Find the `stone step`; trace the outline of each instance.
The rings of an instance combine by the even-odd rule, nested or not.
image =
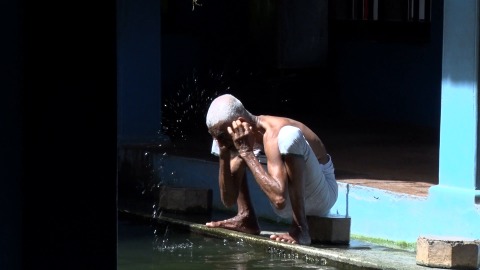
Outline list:
[[[180,213],[205,214],[210,214],[212,209],[212,190],[210,189],[191,188],[175,187],[161,186],[159,193],[159,209],[166,211]]]
[[[321,217],[317,216],[307,216],[307,221],[309,226],[310,234],[313,243],[343,244],[349,244],[350,240],[350,236],[351,218],[347,216],[343,215],[329,215]]]

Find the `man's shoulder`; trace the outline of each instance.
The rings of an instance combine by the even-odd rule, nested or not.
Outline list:
[[[277,143],[281,154],[300,154],[303,152],[304,144],[303,142],[305,141],[303,134],[298,127],[290,126],[285,126],[280,129],[277,138]]]
[[[303,136],[301,129],[295,126],[290,125],[286,125],[284,126],[283,126],[278,130],[277,137],[279,141],[282,140],[290,140],[300,137],[298,136]]]

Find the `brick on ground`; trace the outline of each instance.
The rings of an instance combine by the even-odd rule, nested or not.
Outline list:
[[[426,266],[430,267],[447,268],[476,269],[480,268],[480,256],[479,249],[480,241],[478,240],[460,237],[442,236],[420,236],[417,240],[416,263],[418,265]]]

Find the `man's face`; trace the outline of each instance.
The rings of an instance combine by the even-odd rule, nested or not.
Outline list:
[[[213,138],[218,141],[220,147],[223,146],[227,148],[228,149],[235,150],[235,147],[232,139],[230,135],[227,130],[228,124],[224,123],[225,124],[217,125],[213,126],[209,131]]]

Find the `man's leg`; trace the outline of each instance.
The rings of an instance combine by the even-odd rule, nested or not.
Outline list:
[[[311,245],[311,240],[305,212],[305,178],[304,180],[305,163],[301,157],[291,156],[287,156],[285,157],[287,172],[289,177],[288,184],[288,189],[292,210],[292,223],[288,233],[286,234],[276,234],[269,236],[272,240],[305,245]]]
[[[253,206],[251,202],[247,181],[245,173],[240,184],[239,195],[237,199],[237,209],[238,211],[236,216],[222,221],[214,221],[206,223],[206,226],[211,227],[219,227],[251,234],[259,234],[260,230]]]

